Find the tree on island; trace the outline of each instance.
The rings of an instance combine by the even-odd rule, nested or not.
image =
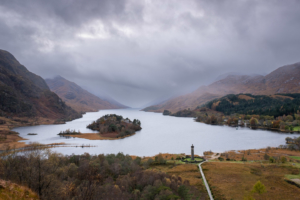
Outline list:
[[[111,115],[105,115],[88,125],[87,128],[97,131],[102,134],[109,133],[118,133],[118,137],[123,137],[129,135],[131,135],[135,133],[135,131],[141,130],[141,124],[140,120],[136,119],[135,118],[132,122],[129,118],[124,119],[122,116],[114,114],[109,114]]]

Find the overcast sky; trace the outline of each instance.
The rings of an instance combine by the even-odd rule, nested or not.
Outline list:
[[[49,78],[59,75],[78,84],[96,95],[107,94],[123,104],[134,107],[138,107],[154,100],[192,91],[202,85],[210,83],[219,75],[230,72],[235,72],[249,74],[266,74],[283,65],[295,63],[300,61],[300,1],[296,0],[221,0],[208,0],[204,1],[188,0],[88,0],[0,0],[0,48],[11,52],[24,65],[31,71],[45,78]]]

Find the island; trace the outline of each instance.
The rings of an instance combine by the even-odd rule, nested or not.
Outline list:
[[[96,131],[99,133],[86,133],[68,134],[68,136],[93,140],[111,140],[120,139],[134,135],[136,132],[142,129],[140,120],[136,119],[135,118],[132,122],[129,118],[124,119],[121,115],[111,114],[106,114],[90,124],[86,127],[94,131]]]

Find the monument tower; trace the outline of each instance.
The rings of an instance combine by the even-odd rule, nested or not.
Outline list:
[[[194,160],[194,147],[192,143],[191,150],[191,160]]]

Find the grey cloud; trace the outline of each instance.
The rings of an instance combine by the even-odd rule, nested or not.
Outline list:
[[[60,75],[83,86],[96,94],[106,93],[123,103],[133,107],[142,105],[151,101],[189,92],[204,84],[208,84],[221,74],[229,72],[265,74],[283,65],[300,61],[299,55],[300,49],[300,2],[296,0],[282,1],[278,0],[272,1],[247,0],[243,1],[227,0],[222,1],[214,0],[207,1],[203,0],[147,1],[121,0],[114,1],[106,0],[81,1],[77,0],[61,1],[57,0],[51,1],[29,0],[25,1],[9,0],[2,0],[0,6],[0,48],[7,50],[14,54],[18,60],[30,70],[46,78],[50,78],[56,75]]]

